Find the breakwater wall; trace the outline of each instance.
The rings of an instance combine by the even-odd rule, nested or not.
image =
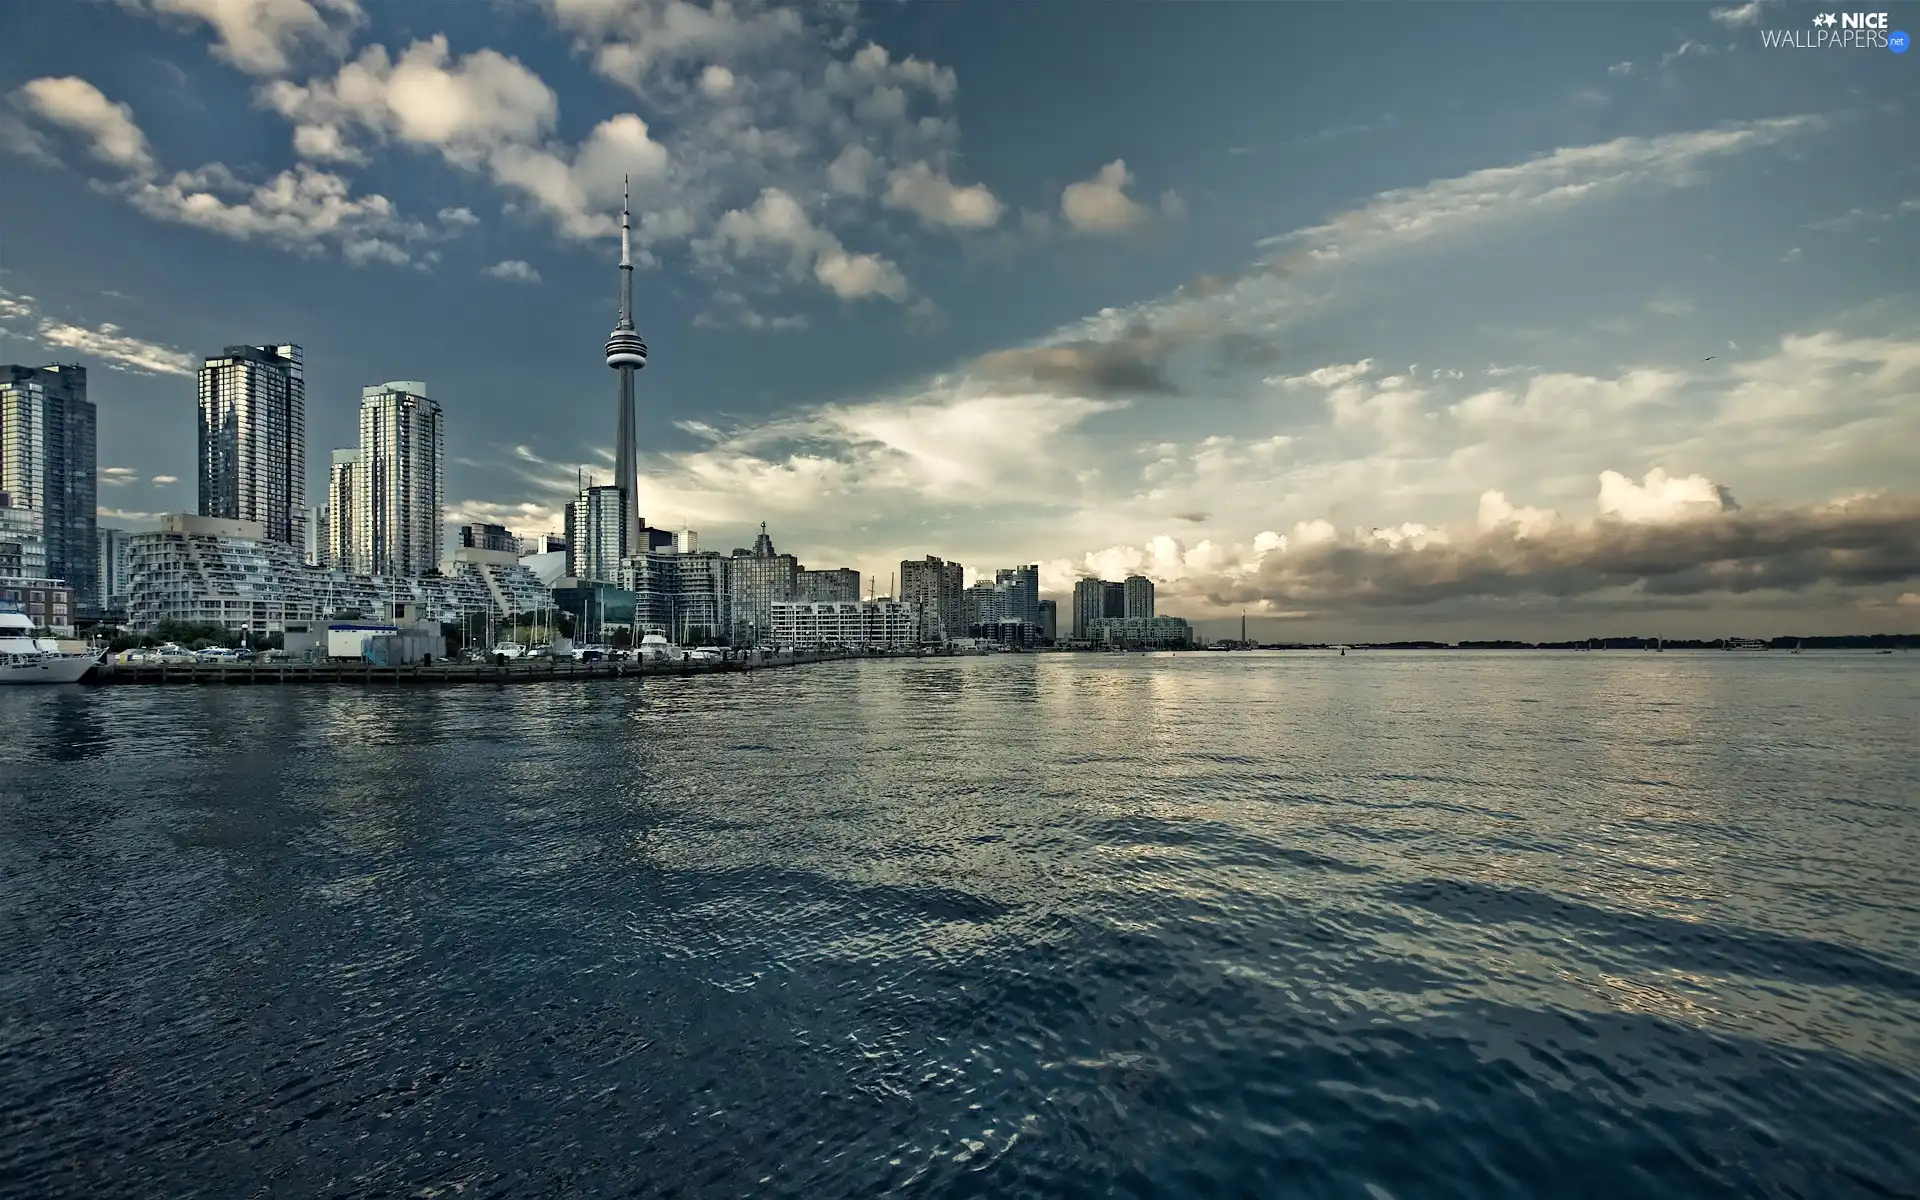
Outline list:
[[[746,659],[669,662],[591,662],[510,660],[506,664],[454,662],[392,666],[340,661],[161,664],[105,662],[90,672],[83,683],[106,685],[226,685],[534,683],[579,680],[632,679],[656,676],[698,675],[749,671],[871,656],[854,652],[820,651],[780,653]]]

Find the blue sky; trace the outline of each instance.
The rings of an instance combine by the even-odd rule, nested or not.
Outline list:
[[[633,0],[384,4],[341,0],[95,0],[6,6],[11,52],[0,66],[0,361],[83,361],[101,409],[102,508],[124,525],[193,505],[193,368],[226,343],[294,339],[306,347],[313,494],[366,382],[423,378],[450,414],[449,516],[549,528],[578,469],[608,471],[615,387],[599,351],[613,318],[619,177],[632,174],[645,254],[636,307],[653,358],[641,379],[644,514],[725,550],[761,522],[807,563],[886,574],[900,558],[936,553],[981,569],[1038,560],[1049,592],[1087,571],[1154,575],[1166,610],[1223,622],[1251,612],[1264,637],[1920,628],[1920,338],[1913,284],[1920,170],[1909,152],[1920,59],[1877,48],[1765,49],[1763,31],[1811,29],[1809,5],[869,5],[789,9]]]

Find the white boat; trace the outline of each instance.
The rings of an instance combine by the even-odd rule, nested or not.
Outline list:
[[[671,644],[662,634],[645,634],[636,650],[636,656],[640,661],[667,662],[681,661],[685,653]]]
[[[508,641],[496,644],[493,650],[493,654],[509,659],[517,659],[526,654],[526,647],[520,643]]]
[[[33,622],[15,605],[0,605],[0,684],[52,684],[77,682],[101,660],[101,652],[69,653],[62,651],[51,639],[33,639]]]

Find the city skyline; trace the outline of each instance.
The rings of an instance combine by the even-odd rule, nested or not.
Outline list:
[[[309,348],[310,445],[337,444],[350,390],[378,377],[429,377],[461,406],[449,424],[447,518],[553,531],[580,470],[620,473],[601,375],[589,375],[622,176],[634,176],[631,266],[645,275],[649,327],[669,353],[649,374],[633,514],[722,543],[765,518],[807,554],[881,579],[932,553],[978,572],[1038,560],[1042,592],[1064,599],[1078,574],[1152,577],[1160,608],[1228,628],[1245,608],[1261,639],[1554,636],[1562,632],[1899,631],[1920,627],[1913,442],[1920,431],[1915,298],[1885,248],[1913,236],[1920,186],[1877,147],[1899,130],[1913,65],[1894,56],[1761,54],[1758,35],[1778,6],[1669,6],[1657,22],[1610,22],[1602,11],[1329,13],[1315,6],[1102,15],[1099,42],[1137,97],[1079,71],[1070,107],[1008,41],[1061,46],[1086,30],[1083,5],[962,23],[936,10],[861,12],[851,33],[821,16],[738,7],[694,41],[635,58],[646,16],[677,7],[632,3],[590,29],[548,8],[511,27],[461,6],[323,11],[248,39],[182,18],[151,25],[131,6],[25,13],[0,138],[25,185],[0,201],[10,237],[0,280],[0,358],[87,361],[102,419],[102,517],[182,509],[179,404],[196,355],[254,329],[283,330]],[[1367,29],[1378,36],[1369,86],[1343,94],[1300,47]],[[220,145],[192,135],[191,104],[245,113],[246,153],[195,171]],[[1154,56],[1175,33],[1219,58],[1204,80]],[[1476,50],[1442,62],[1423,50],[1442,35]],[[1482,53],[1514,67],[1482,79]]]

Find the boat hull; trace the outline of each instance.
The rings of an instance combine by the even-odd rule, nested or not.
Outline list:
[[[62,684],[79,682],[98,662],[98,657],[93,655],[51,655],[38,658],[18,659],[0,664],[0,685],[25,684]]]

